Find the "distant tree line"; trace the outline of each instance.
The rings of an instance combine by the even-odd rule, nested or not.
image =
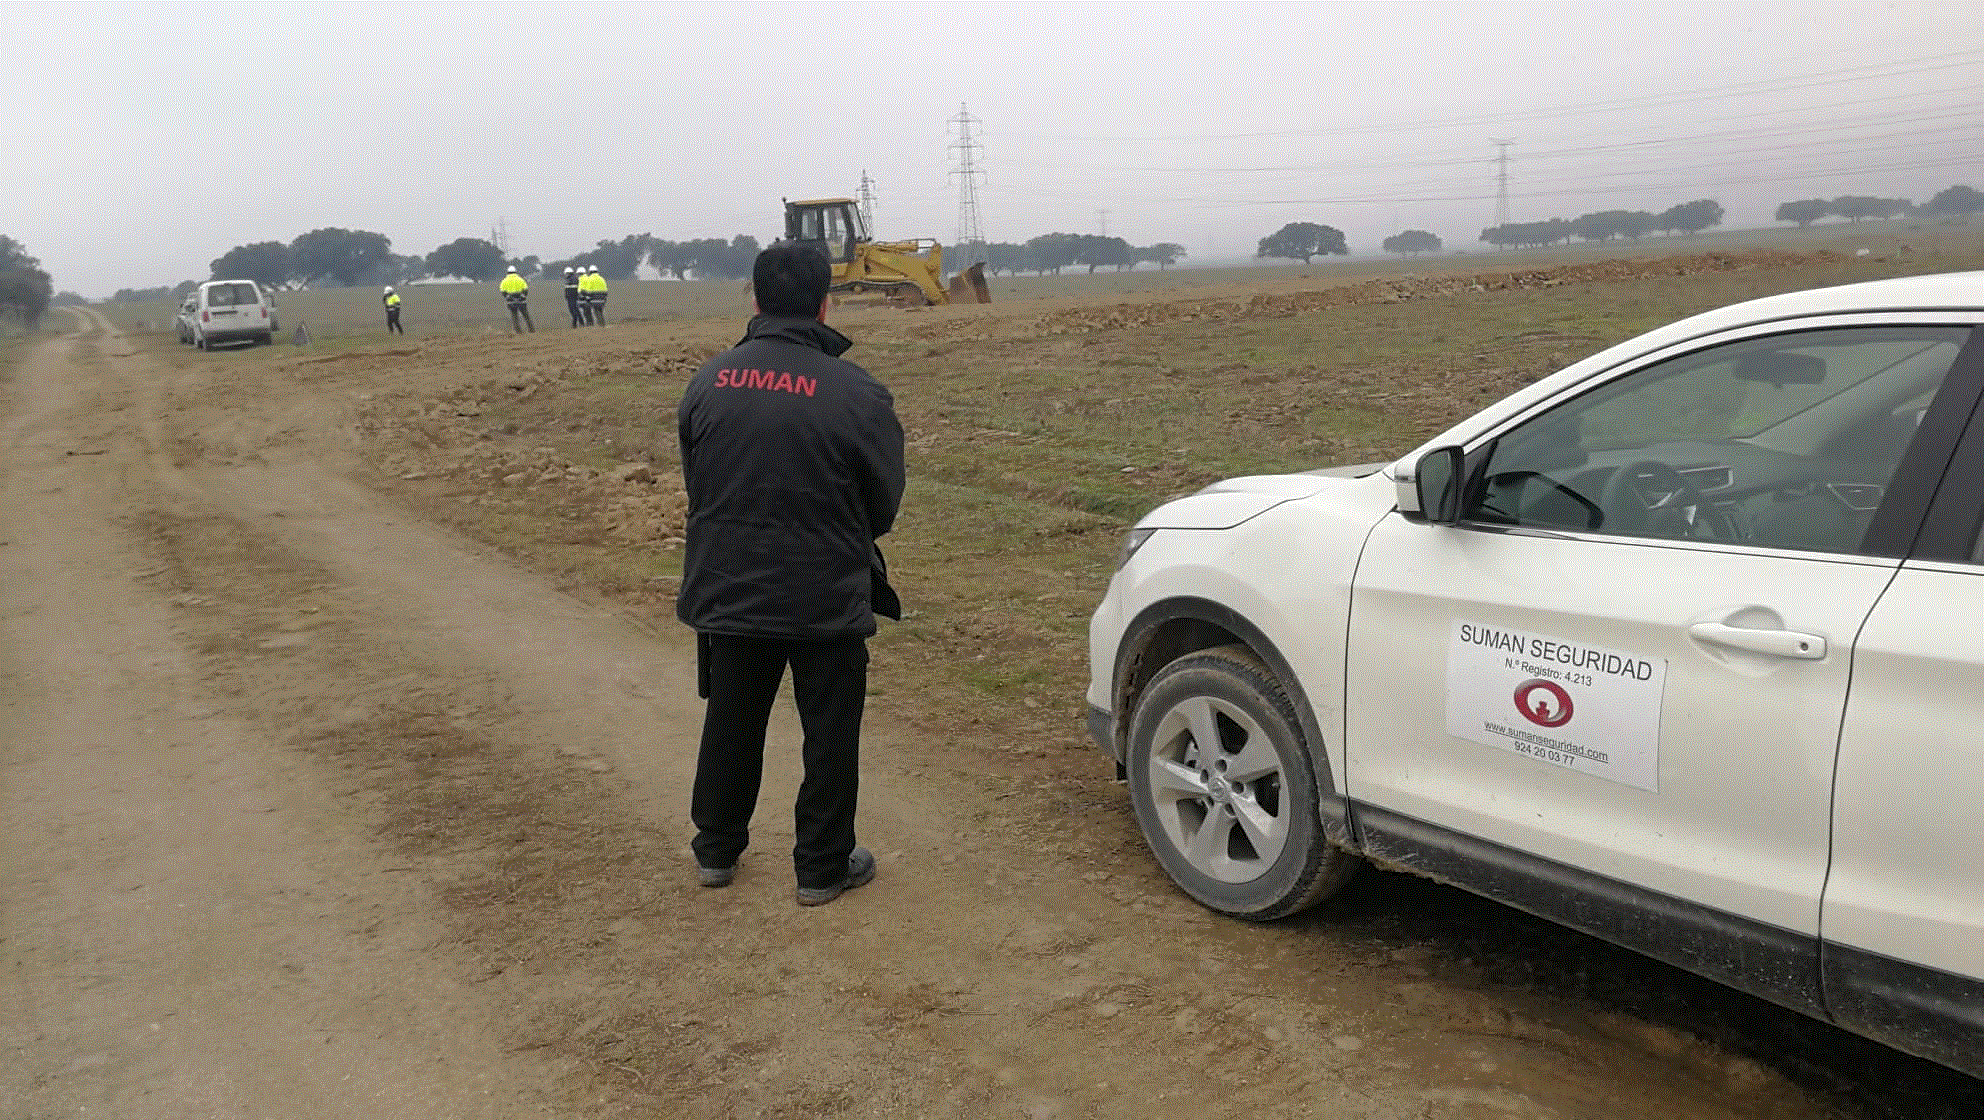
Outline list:
[[[401,284],[421,278],[458,278],[478,282],[496,281],[511,266],[527,276],[557,276],[567,267],[596,267],[611,283],[632,279],[643,264],[674,279],[735,280],[747,278],[762,245],[751,235],[674,241],[645,233],[598,241],[592,249],[547,262],[536,256],[511,258],[487,238],[461,237],[419,257],[393,254],[390,239],[375,232],[326,227],[299,236],[290,242],[265,241],[236,246],[208,264],[211,279],[246,278],[273,289],[370,284]],[[1132,269],[1145,262],[1167,268],[1187,255],[1176,242],[1137,247],[1118,237],[1054,233],[1033,238],[1022,244],[990,243],[974,247],[992,272],[1059,272],[1069,267]],[[111,298],[115,303],[184,299],[201,281],[187,280],[176,285],[118,289]]]
[[[739,279],[747,277],[760,247],[756,239],[747,235],[676,242],[643,233],[599,242],[592,249],[549,262],[537,256],[509,257],[489,239],[463,236],[419,257],[393,254],[389,237],[369,231],[326,228],[308,232],[287,243],[268,241],[236,246],[209,264],[211,279],[246,278],[270,288],[396,284],[427,278],[489,282],[500,278],[512,266],[525,276],[560,275],[565,267],[596,267],[610,282],[631,279],[643,263],[677,279]],[[121,289],[113,298],[120,301],[180,297],[198,284],[193,280],[169,288]]]
[[[1939,192],[1916,210],[1919,215],[1934,217],[1953,217],[1967,219],[1984,211],[1984,194],[1967,185],[1954,185]]]
[[[376,232],[327,227],[301,234],[288,243],[266,241],[237,246],[209,264],[212,279],[245,278],[271,288],[330,286],[350,287],[365,284],[400,284],[429,274],[429,257],[394,254],[390,238]]]
[[[170,299],[177,300],[183,299],[198,286],[199,281],[187,280],[175,285],[144,288],[120,288],[110,297],[109,302],[119,303],[134,302],[144,302]]]
[[[50,303],[53,293],[51,277],[21,243],[6,235],[0,235],[0,318],[11,319],[30,330],[36,328]]]
[[[1813,199],[1789,201],[1779,204],[1774,215],[1775,220],[1794,223],[1804,228],[1825,217],[1839,217],[1855,222],[1870,218],[1885,219],[1905,216],[1913,212],[1913,203],[1908,199],[1867,196],[1841,196],[1834,199]]]
[[[597,242],[594,248],[548,262],[534,256],[511,258],[487,238],[460,237],[422,256],[395,255],[389,238],[374,232],[329,227],[304,233],[288,243],[267,241],[238,246],[209,263],[212,278],[246,277],[271,288],[397,283],[428,277],[492,282],[512,266],[525,275],[558,275],[566,267],[595,267],[611,282],[632,279],[643,264],[674,279],[736,280],[746,278],[761,245],[752,235],[674,241],[643,233]],[[994,242],[971,246],[953,259],[982,256],[990,273],[1061,273],[1065,268],[1132,270],[1147,262],[1166,268],[1188,255],[1177,242],[1136,246],[1117,236],[1057,233],[1042,234],[1020,243]],[[1652,232],[1694,234],[1721,225],[1725,213],[1719,201],[1700,199],[1673,206],[1662,212],[1611,210],[1538,222],[1510,223],[1483,230],[1479,239],[1500,248],[1539,247],[1571,241],[1639,240]],[[1829,216],[1854,221],[1908,215],[1966,218],[1984,211],[1984,194],[1960,184],[1943,190],[1919,207],[1904,199],[1857,196],[1784,202],[1776,210],[1776,220],[1806,226]],[[36,322],[52,300],[47,276],[16,242],[0,236],[0,315]],[[1317,256],[1349,254],[1345,234],[1330,225],[1290,222],[1258,242],[1255,257],[1310,261]],[[1442,251],[1439,236],[1416,228],[1383,239],[1382,250],[1403,255]],[[114,301],[183,298],[198,282],[186,281],[171,287],[118,290]]]
[[[708,238],[676,241],[643,234],[625,236],[617,241],[600,240],[593,249],[547,265],[545,273],[561,273],[564,267],[596,267],[610,282],[633,278],[644,263],[660,274],[678,279],[736,280],[748,277],[761,245],[754,236],[739,234],[730,239]]]
[[[247,278],[271,288],[403,283],[420,278],[459,278],[482,283],[498,279],[512,265],[525,276],[559,276],[566,267],[596,267],[611,283],[633,279],[642,265],[674,280],[736,280],[748,278],[762,244],[752,235],[675,241],[643,233],[598,241],[593,248],[551,261],[534,256],[511,258],[487,238],[461,237],[422,256],[396,256],[387,237],[373,232],[326,228],[303,234],[289,243],[266,241],[237,246],[209,263],[210,278]],[[1166,268],[1188,255],[1176,242],[1135,247],[1120,237],[1051,233],[1019,243],[981,243],[962,256],[984,259],[992,273],[1058,273],[1069,267],[1132,269],[1146,262]],[[182,298],[199,283],[189,280],[172,287],[121,289],[111,298],[119,302]]]
[[[1022,243],[992,242],[963,248],[964,257],[982,257],[988,271],[994,274],[1028,272],[1059,275],[1063,269],[1082,265],[1090,275],[1099,268],[1112,268],[1117,271],[1133,270],[1142,263],[1155,263],[1163,270],[1188,255],[1181,244],[1162,242],[1147,246],[1135,246],[1119,236],[1056,233],[1036,236]]]
[[[729,239],[709,238],[675,241],[644,233],[597,241],[594,248],[563,258],[544,262],[537,271],[550,276],[560,275],[565,268],[596,268],[610,283],[633,279],[642,265],[675,279],[736,280],[748,277],[761,247],[755,236],[740,234]]]
[[[1674,205],[1658,215],[1648,211],[1611,210],[1589,213],[1569,220],[1557,218],[1539,222],[1510,223],[1483,230],[1478,239],[1501,248],[1546,246],[1575,239],[1591,242],[1607,241],[1616,238],[1637,241],[1653,232],[1693,234],[1721,225],[1725,212],[1720,203],[1707,198]]]
[[[1984,211],[1984,194],[1967,185],[1954,185],[1941,191],[1919,207],[1907,199],[1872,196],[1846,195],[1831,199],[1807,199],[1783,202],[1775,209],[1774,220],[1793,223],[1803,228],[1830,216],[1857,222],[1867,219],[1888,219],[1907,216],[1967,218]]]

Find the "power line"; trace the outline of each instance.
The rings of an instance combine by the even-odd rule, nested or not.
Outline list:
[[[1591,184],[1594,192],[1624,194],[1676,189],[1675,180],[1698,181],[1702,164],[1716,164],[1716,184],[1785,182],[1842,174],[1834,166],[1812,160],[1867,160],[1879,153],[1894,153],[1888,165],[1867,168],[1878,173],[1961,165],[1959,161],[1905,162],[1911,153],[1930,147],[1954,151],[1978,151],[1975,108],[1968,106],[1918,116],[1911,122],[1924,127],[1847,132],[1842,125],[1897,124],[1895,115],[1886,114],[1825,125],[1720,130],[1695,134],[1528,150],[1519,155],[1470,156],[1446,159],[1304,165],[1270,169],[1169,169],[1204,180],[1203,191],[1228,178],[1245,174],[1254,188],[1271,187],[1274,176],[1286,178],[1290,187],[1311,181],[1319,170],[1356,175],[1368,183],[1375,173],[1446,167],[1470,167],[1506,158],[1524,165],[1602,154],[1612,160],[1607,170],[1575,175],[1524,174],[1527,190],[1517,197],[1538,197],[1542,188]],[[1345,194],[1339,204],[1377,201],[1359,195],[1380,192],[1399,201],[1472,199],[1479,191],[1452,178],[1435,177],[1393,182]],[[1082,192],[1055,193],[1051,183],[1034,189],[1040,197],[1092,198],[1100,175],[1117,169],[1088,166],[1068,169],[1083,175]],[[1191,205],[1224,205],[1229,200],[1188,197],[1174,200]],[[1683,144],[1706,145],[1699,153],[1662,152]],[[1496,195],[1498,215],[1503,185],[1498,166]],[[1655,161],[1683,159],[1684,166],[1659,166]],[[1776,138],[1784,143],[1756,143]]]
[[[1746,144],[1751,141],[1780,139],[1815,133],[1838,132],[1834,126],[1704,133],[1692,136],[1654,138],[1549,150],[1526,154],[1525,159],[1552,159],[1681,144]],[[1891,136],[1939,134],[1953,132],[1976,132],[1976,123],[1930,129],[1912,129],[1875,133],[1839,134],[1829,138],[1806,141],[1807,145],[1857,143]],[[1918,115],[1912,119],[1916,123],[1958,118],[1976,119],[1976,110],[1964,109],[1945,113]],[[1763,150],[1746,145],[1744,151]],[[1881,119],[1892,121],[1892,115]]]
[[[1148,201],[1171,205],[1191,205],[1212,208],[1247,206],[1377,205],[1419,203],[1488,201],[1495,196],[1480,192],[1417,196],[1385,195],[1291,198],[1208,198],[1187,196],[1155,198]],[[1727,184],[1777,183],[1887,172],[1900,172],[1976,165],[1974,157],[1965,155],[1936,160],[1803,170],[1788,174],[1721,178]],[[1658,185],[1642,183],[1628,186],[1515,191],[1511,197],[1521,199],[1587,195],[1634,194],[1662,188]],[[1006,193],[1079,200],[1090,196],[1079,193],[1047,190],[1013,190]]]
[[[1471,155],[1374,163],[1367,158],[1339,162],[1249,167],[1152,167],[1117,165],[1073,164],[1008,159],[1006,166],[1031,170],[1065,170],[1085,173],[1116,172],[1199,175],[1297,173],[1367,170],[1375,166],[1404,167],[1428,167],[1474,165],[1483,162],[1483,157]],[[1829,131],[1854,126],[1891,123],[1897,118],[1890,111],[1821,124],[1706,133],[1550,149],[1532,149],[1517,158],[1519,162],[1617,150],[1623,147],[1695,143],[1707,140],[1733,140],[1773,138],[1777,136]],[[1979,114],[1973,101],[1967,100],[1955,106],[1935,106],[1935,111],[1911,113],[1910,120],[1918,122],[1956,118],[1975,120]],[[1919,94],[1903,94],[1816,106],[1806,109],[1824,109],[1890,101]],[[1782,114],[1783,110],[1704,119],[1704,124]],[[1969,98],[1969,91],[1950,90],[1944,91]]]
[[[1170,196],[1152,202],[1209,209],[1254,206],[1386,206],[1494,200],[1499,224],[1506,224],[1511,199],[1538,202],[1581,195],[1621,197],[1684,189],[1709,194],[1727,187],[1879,175],[1877,182],[1944,168],[1977,166],[1975,153],[1984,149],[1972,86],[1893,93],[1867,92],[1868,83],[1978,68],[1984,49],[1971,48],[1930,55],[1521,111],[1490,112],[1440,119],[1210,136],[1047,138],[1102,142],[1347,136],[1523,121],[1525,147],[1518,153],[1502,141],[1488,154],[1449,152],[1379,162],[1370,158],[1268,166],[1153,167],[1110,165],[1106,158],[1078,163],[1007,158],[1003,166],[1046,172],[1032,185],[1008,183],[996,188],[1002,197],[1068,199],[1093,207],[1099,193],[1123,193],[1136,175],[1169,175]],[[1710,106],[1681,125],[1677,113],[1632,133],[1624,122],[1558,127],[1556,144],[1537,122],[1748,98],[1752,106],[1733,112]],[[960,242],[966,241],[965,188],[983,176],[976,162],[983,125],[961,105],[953,154],[960,157]],[[1825,101],[1772,106],[1756,98],[1856,85]],[[1312,194],[1318,175],[1339,179],[1334,197],[1283,197]],[[1814,119],[1826,111],[1846,111],[1835,121]],[[1492,191],[1480,169],[1493,163]],[[1602,169],[1577,168],[1580,159],[1602,164]],[[1585,136],[1564,136],[1572,126],[1584,129]]]
[[[1515,142],[1511,139],[1492,139],[1488,142],[1497,147],[1497,191],[1496,226],[1508,225],[1509,220],[1508,197],[1508,148]]]
[[[956,155],[958,163],[951,173],[959,182],[958,222],[956,243],[961,256],[956,264],[960,268],[986,260],[978,197],[978,185],[985,173],[976,167],[976,161],[984,146],[974,138],[972,128],[982,122],[970,114],[962,101],[959,114],[948,122],[956,128],[957,139],[949,145],[949,150]]]
[[[859,207],[863,222],[872,238],[876,229],[874,219],[874,182],[870,177],[868,171],[864,168],[861,174],[859,189]]]
[[[1755,80],[1633,98],[1617,98],[1536,110],[1503,112],[1462,117],[1222,134],[1185,134],[1154,136],[1058,136],[1031,134],[1025,138],[1087,143],[1124,143],[1237,140],[1307,136],[1360,135],[1446,128],[1476,127],[1617,112],[1628,109],[1668,107],[1704,101],[1786,92],[1886,78],[1908,77],[1971,66],[1984,59],[1984,49],[1969,49],[1883,63],[1869,64],[1777,79]]]
[[[1679,166],[1655,152],[1628,153],[1622,162],[1607,164],[1606,169],[1568,174],[1526,172],[1522,181],[1530,186],[1686,174],[1709,161],[1726,170],[1763,171],[1795,167],[1798,160],[1841,158],[1865,159],[1880,153],[1902,154],[1925,148],[1952,150],[1962,146],[1952,142],[1953,135],[1971,136],[1974,130],[1964,127],[1916,130],[1902,130],[1889,134],[1871,134],[1863,138],[1804,141],[1778,145],[1750,146],[1735,153],[1695,152]],[[1465,189],[1461,184],[1479,181],[1471,174],[1465,177],[1453,176],[1398,179],[1370,189],[1402,193]],[[1286,176],[1285,181],[1291,186],[1312,181],[1312,176]],[[1255,188],[1274,186],[1269,180],[1252,183]],[[1207,183],[1206,188],[1217,188],[1217,183]]]

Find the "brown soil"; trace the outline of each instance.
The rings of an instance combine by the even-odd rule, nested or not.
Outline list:
[[[1326,911],[1265,929],[1218,920],[1173,893],[1142,850],[1121,793],[1069,726],[1038,740],[995,744],[919,717],[914,693],[876,697],[867,741],[862,834],[882,860],[877,882],[819,910],[793,906],[789,862],[793,726],[781,711],[757,841],[732,889],[695,886],[684,819],[698,710],[685,634],[607,590],[541,575],[380,495],[368,456],[416,503],[433,469],[484,502],[555,482],[585,523],[630,549],[667,548],[680,515],[672,480],[461,442],[458,418],[601,362],[691,363],[733,328],[682,328],[635,345],[593,339],[578,356],[500,336],[311,363],[171,362],[134,348],[94,311],[75,309],[76,333],[43,344],[10,375],[0,418],[0,991],[0,1115],[151,1117],[1314,1117],[1410,1120],[1976,1116],[1976,1084],[1553,927],[1422,882],[1369,873]]]

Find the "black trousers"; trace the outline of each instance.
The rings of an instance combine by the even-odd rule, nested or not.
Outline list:
[[[405,333],[400,320],[400,312],[397,308],[387,309],[387,328],[389,332]]]
[[[575,292],[566,294],[565,298],[568,306],[572,327],[576,328],[582,325],[585,320],[580,296]]]
[[[851,637],[821,642],[702,634],[699,638],[708,697],[690,813],[698,832],[691,846],[701,867],[732,867],[749,843],[749,827],[761,786],[768,718],[786,667],[791,665],[795,702],[802,726],[804,775],[794,807],[794,868],[799,887],[820,888],[840,884],[847,874],[847,860],[854,847],[859,769],[859,732],[865,704],[868,655],[865,637]]]

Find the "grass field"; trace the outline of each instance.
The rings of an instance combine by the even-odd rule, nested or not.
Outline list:
[[[877,692],[918,698],[897,715],[933,728],[988,727],[1019,751],[1080,747],[1086,617],[1105,587],[1121,532],[1151,506],[1225,476],[1393,458],[1490,401],[1591,352],[1670,319],[1742,298],[1901,273],[1984,267],[1984,232],[1940,239],[1933,250],[1806,259],[1722,271],[1643,275],[1504,290],[1450,290],[1422,298],[1299,309],[1325,280],[1290,270],[1256,271],[1256,283],[1210,271],[1156,301],[1118,290],[1068,297],[1047,277],[1022,299],[987,308],[846,312],[834,320],[857,341],[856,357],[892,386],[908,434],[910,486],[898,530],[886,542],[911,617],[878,639]],[[641,322],[586,338],[432,342],[402,361],[440,372],[448,391],[417,390],[376,401],[374,454],[382,483],[438,518],[670,625],[680,509],[675,472],[673,409],[694,360],[735,338],[738,314]],[[661,481],[631,499],[589,474],[632,459],[652,462]],[[544,380],[526,393],[515,379],[524,370]],[[1391,274],[1426,274],[1423,262],[1403,262]],[[637,499],[651,516],[641,525],[627,511]],[[1279,302],[1235,298],[1236,292],[1285,297]],[[1476,273],[1500,258],[1469,258]]]
[[[877,692],[918,698],[896,715],[943,729],[989,727],[1018,751],[1080,746],[1086,617],[1104,589],[1121,532],[1151,506],[1225,476],[1391,459],[1492,400],[1578,358],[1665,321],[1745,297],[1904,273],[1984,268],[1984,230],[1887,223],[1885,229],[1789,231],[1761,242],[1800,253],[1702,269],[1701,243],[1649,242],[1616,268],[1600,253],[1498,254],[1276,268],[1001,278],[993,307],[837,310],[833,322],[858,341],[852,354],[893,388],[908,437],[910,484],[898,530],[886,542],[910,616],[878,639]],[[346,391],[365,385],[367,445],[380,484],[435,517],[670,626],[681,509],[673,409],[696,361],[733,341],[747,310],[736,285],[641,283],[616,286],[614,327],[577,333],[556,325],[544,300],[535,337],[510,337],[490,287],[422,286],[408,291],[407,340],[382,335],[373,290],[286,293],[283,324],[310,323],[313,345],[203,355],[174,346],[169,325],[148,342],[180,363],[229,361]],[[1407,291],[1408,278],[1523,272],[1584,262],[1591,277],[1537,286],[1458,283]],[[628,460],[653,463],[656,483],[617,483],[603,473]],[[1368,302],[1352,287],[1366,280],[1384,284]],[[134,306],[114,312],[125,323],[149,314]]]

